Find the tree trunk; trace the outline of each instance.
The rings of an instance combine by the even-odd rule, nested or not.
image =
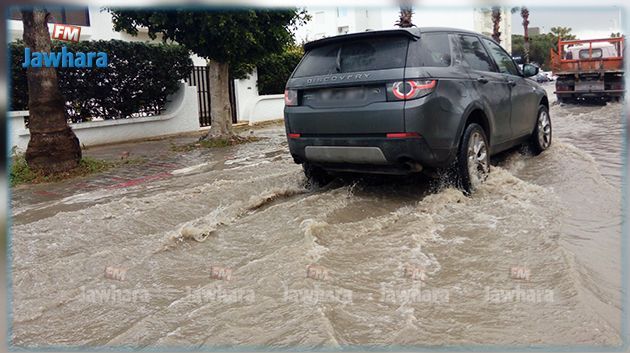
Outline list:
[[[221,137],[228,137],[233,136],[231,107],[229,94],[230,90],[229,73],[229,65],[226,63],[221,63],[210,60],[208,61],[211,105],[211,128],[207,136],[212,138]]]
[[[528,34],[529,16],[529,12],[527,8],[526,7],[522,7],[521,11],[521,15],[523,19],[522,23],[524,28],[524,61],[525,63],[529,63],[530,46],[530,39]]]
[[[64,100],[59,90],[56,68],[50,67],[32,68],[30,66],[27,70],[27,76],[29,95],[29,123],[30,137],[25,156],[28,166],[33,170],[47,174],[67,171],[77,167],[81,157],[81,149],[78,139],[67,123],[65,115]],[[35,7],[30,10],[22,11],[24,30],[23,37],[26,47],[31,48],[32,52],[51,52],[51,41],[47,23],[49,14],[43,7]]]
[[[525,37],[524,42],[524,61],[525,63],[529,63],[530,62],[529,58],[530,54],[530,45],[529,38],[527,37]]]
[[[492,38],[498,43],[502,42],[500,37],[501,35],[500,29],[501,15],[501,8],[497,6],[492,8],[492,15],[493,29]]]

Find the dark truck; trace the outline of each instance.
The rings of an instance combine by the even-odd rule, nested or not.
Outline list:
[[[490,38],[474,32],[445,28],[411,28],[357,33],[321,39],[305,45],[305,55],[288,80],[285,93],[285,124],[290,152],[295,162],[303,165],[305,174],[312,184],[323,184],[330,180],[333,173],[344,172],[395,174],[407,174],[427,171],[431,174],[440,169],[453,171],[459,187],[469,193],[484,181],[489,171],[489,156],[523,143],[530,143],[536,153],[548,148],[551,143],[551,124],[546,93],[537,83],[527,78],[538,74],[538,67],[526,64],[521,72],[509,54]]]
[[[624,51],[624,38],[615,38],[559,41],[557,51],[550,50],[552,72],[557,76],[555,93],[559,102],[576,102],[589,100],[608,101],[618,101],[624,96],[624,65],[623,61]]]

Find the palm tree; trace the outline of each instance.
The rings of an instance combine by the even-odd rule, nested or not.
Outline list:
[[[46,174],[68,171],[76,167],[81,159],[81,151],[78,139],[67,123],[64,105],[64,99],[59,90],[56,68],[46,67],[37,68],[29,67],[27,71],[29,102],[29,123],[30,137],[25,156],[28,165],[32,170]],[[31,48],[32,52],[51,52],[51,40],[47,25],[50,14],[44,7],[35,6],[21,11],[24,29],[23,37],[26,47]]]
[[[572,28],[568,27],[552,27],[550,28],[550,32],[554,37],[554,47],[558,47],[558,41],[563,40],[572,40],[577,39],[575,35],[571,34]]]
[[[524,61],[525,63],[529,63],[529,59],[530,45],[528,33],[529,17],[529,11],[524,5],[521,9],[521,16],[523,20],[522,25],[523,23],[524,33]]]
[[[394,24],[397,26],[401,28],[409,28],[415,26],[412,22],[412,16],[414,12],[413,11],[412,6],[407,4],[408,5],[401,5],[400,8],[399,20]]]
[[[499,31],[500,27],[501,17],[501,9],[499,6],[495,6],[493,7],[492,8],[492,15],[493,29],[492,38],[498,43],[502,42],[501,41],[500,36],[501,36],[501,32]]]

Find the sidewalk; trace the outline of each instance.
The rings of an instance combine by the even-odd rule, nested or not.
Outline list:
[[[134,186],[173,177],[172,171],[206,162],[213,157],[214,152],[218,152],[224,148],[201,148],[186,152],[177,152],[172,149],[173,145],[184,145],[196,142],[206,132],[156,139],[84,148],[83,156],[101,160],[114,161],[128,160],[129,164],[123,164],[104,172],[54,183],[20,185],[12,189],[12,205],[33,204],[61,199],[76,194],[101,189],[116,189]],[[259,133],[265,130],[282,128],[277,124],[271,125],[267,124],[259,127],[249,127],[240,128],[236,132],[246,136],[250,129]]]

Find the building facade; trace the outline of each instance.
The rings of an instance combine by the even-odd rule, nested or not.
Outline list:
[[[330,8],[308,8],[307,11],[311,17],[310,21],[296,31],[296,36],[299,42],[306,42],[332,36],[344,34],[376,30],[393,27],[393,23],[389,26],[385,25],[383,19],[386,15],[382,9],[378,8],[358,8],[332,7]]]
[[[499,24],[500,40],[500,45],[510,54],[512,50],[512,42],[511,38],[512,34],[512,16],[510,8],[502,7],[501,10],[501,19]],[[491,37],[493,32],[493,26],[492,12],[490,8],[476,8],[473,10],[474,14],[474,31],[478,32]]]

